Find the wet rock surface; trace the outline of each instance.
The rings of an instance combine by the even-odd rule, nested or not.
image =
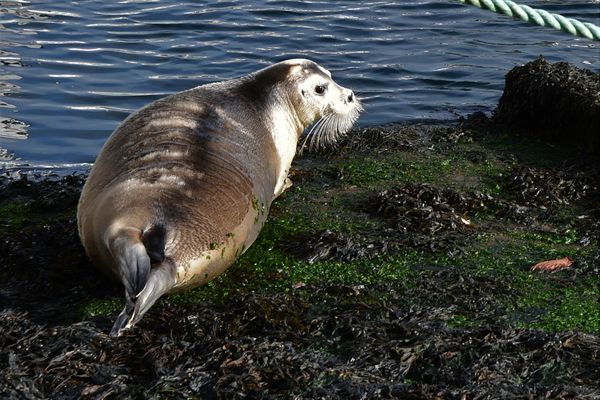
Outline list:
[[[37,211],[59,211],[72,210],[77,204],[80,192],[86,177],[84,174],[75,174],[62,177],[56,176],[35,177],[24,174],[18,174],[14,176],[4,176],[0,175],[0,200],[7,200],[18,201],[20,204],[33,207]]]
[[[495,117],[497,121],[522,130],[529,134],[534,134],[559,143],[598,154],[600,150],[600,74],[587,70],[579,69],[565,62],[550,64],[541,57],[523,66],[513,68],[506,76],[504,92],[499,102]]]

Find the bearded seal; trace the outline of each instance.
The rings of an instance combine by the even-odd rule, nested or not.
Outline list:
[[[112,133],[99,154],[84,185],[78,206],[78,225],[79,235],[88,256],[101,270],[123,284],[125,291],[125,306],[115,322],[110,335],[118,335],[138,322],[161,295],[206,283],[224,271],[253,243],[266,219],[272,201],[290,185],[287,177],[301,134],[309,125],[314,124],[305,141],[312,149],[333,143],[350,129],[363,109],[352,91],[333,82],[329,71],[309,60],[294,59],[281,62],[237,79],[207,84],[160,99],[133,113]]]

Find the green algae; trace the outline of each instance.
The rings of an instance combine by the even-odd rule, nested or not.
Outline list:
[[[118,314],[123,306],[123,302],[119,299],[91,299],[80,306],[80,311],[84,318],[90,318],[103,316],[104,317],[113,317]]]
[[[28,223],[32,218],[32,212],[29,206],[17,203],[8,203],[0,206],[0,228],[5,229],[14,229],[22,227]]]
[[[577,285],[564,287],[547,281],[537,282],[530,286],[528,290],[522,292],[509,307],[518,317],[517,326],[540,328],[552,332],[574,330],[591,333],[600,333],[600,300],[598,295],[600,291],[600,280],[596,277]]]

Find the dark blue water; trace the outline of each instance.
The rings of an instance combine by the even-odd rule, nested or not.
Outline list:
[[[92,162],[108,135],[129,113],[162,96],[208,82],[239,76],[286,58],[301,57],[313,59],[332,71],[334,79],[358,92],[367,108],[359,124],[368,125],[429,119],[449,120],[476,110],[491,111],[502,91],[504,75],[509,69],[542,54],[550,61],[567,61],[595,71],[600,70],[600,47],[598,43],[521,22],[454,1],[163,1],[126,0],[118,1],[0,1],[0,168],[52,165],[62,167]],[[597,0],[567,1],[523,1],[531,6],[600,25],[600,6]]]

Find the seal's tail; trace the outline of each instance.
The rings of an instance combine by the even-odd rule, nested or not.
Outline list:
[[[119,275],[124,286],[126,303],[124,308],[117,318],[110,332],[111,336],[117,336],[137,323],[150,308],[156,300],[175,285],[175,266],[164,256],[165,234],[165,228],[159,225],[152,225],[148,228],[143,230],[131,227],[120,229],[107,243],[111,253],[119,269]]]

